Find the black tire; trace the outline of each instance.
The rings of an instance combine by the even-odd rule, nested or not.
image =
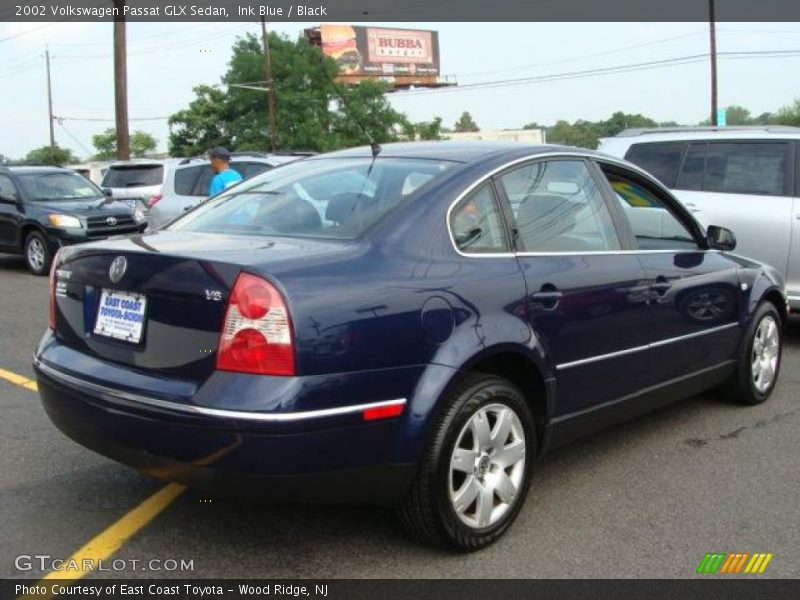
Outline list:
[[[28,270],[35,275],[41,276],[49,274],[49,270],[53,259],[53,255],[46,237],[38,231],[34,230],[28,234],[25,240],[23,251]],[[33,257],[34,253],[34,247],[38,251],[34,254],[38,258]],[[38,259],[39,255],[42,259]],[[39,253],[40,249],[41,255]]]
[[[760,404],[767,400],[773,390],[779,375],[782,353],[783,336],[781,327],[782,323],[781,316],[773,303],[764,300],[757,308],[741,343],[735,372],[727,383],[722,388],[722,394],[727,400],[744,405],[755,405]],[[771,382],[763,389],[759,389],[754,379],[753,368],[754,347],[759,326],[769,318],[775,323],[778,343],[777,348],[777,362]]]
[[[429,434],[429,442],[410,492],[399,508],[400,517],[406,529],[414,536],[425,543],[464,552],[478,550],[494,542],[504,534],[518,514],[524,503],[529,486],[536,446],[536,430],[531,409],[522,392],[514,385],[502,378],[480,374],[466,374],[442,400],[442,406]],[[524,433],[525,450],[521,481],[499,520],[485,527],[470,527],[459,517],[450,499],[450,460],[455,447],[471,419],[483,409],[498,403],[513,410]],[[492,495],[492,503],[501,499]],[[484,474],[496,472],[489,469]],[[497,469],[493,463],[490,469]]]

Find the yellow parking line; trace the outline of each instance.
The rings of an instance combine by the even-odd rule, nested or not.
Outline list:
[[[4,369],[0,369],[0,378],[4,379],[12,383],[33,391],[37,391],[38,387],[36,382],[25,377]]]
[[[59,580],[78,579],[90,574],[92,570],[82,568],[87,564],[98,565],[99,561],[105,561],[113,554],[131,537],[161,513],[186,489],[183,485],[173,483],[167,485],[144,501],[102,532],[89,541],[65,561],[65,565],[77,564],[81,570],[72,570],[54,571],[47,574],[41,581],[54,579]]]

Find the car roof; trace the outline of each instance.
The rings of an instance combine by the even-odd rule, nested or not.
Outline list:
[[[593,155],[593,151],[580,148],[542,144],[535,145],[506,141],[468,140],[445,140],[443,141],[405,142],[381,144],[380,158],[411,158],[435,160],[446,160],[466,163],[490,156],[498,156],[506,154],[510,157],[562,151],[566,152]],[[372,150],[370,146],[361,146],[320,155],[314,159],[372,157]]]
[[[24,166],[11,166],[9,165],[2,168],[16,174],[30,174],[41,173],[64,172],[75,172],[71,169],[57,166],[47,166],[43,165],[39,166],[28,165]]]
[[[676,141],[699,140],[732,139],[764,140],[787,139],[800,139],[800,127],[767,125],[767,126],[684,127],[666,128],[641,128],[627,129],[612,137],[601,138],[601,143],[627,146],[631,144],[654,141]]]

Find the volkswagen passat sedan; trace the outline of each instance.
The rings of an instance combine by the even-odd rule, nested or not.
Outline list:
[[[470,142],[388,144],[374,158],[369,148],[320,155],[261,175],[203,204],[160,232],[62,249],[52,270],[50,325],[36,352],[34,363],[45,408],[58,428],[85,446],[160,478],[262,498],[324,501],[368,501],[396,504],[407,527],[421,539],[460,550],[483,548],[504,533],[521,510],[538,456],[572,438],[716,386],[737,403],[756,404],[768,399],[778,376],[786,302],[780,277],[771,267],[725,253],[736,245],[732,232],[712,226],[706,233],[659,182],[624,161],[570,148]]]

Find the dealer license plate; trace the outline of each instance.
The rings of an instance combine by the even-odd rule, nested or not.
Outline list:
[[[140,343],[145,321],[146,297],[140,294],[103,289],[101,295],[94,331],[95,334],[101,335],[133,343]]]

